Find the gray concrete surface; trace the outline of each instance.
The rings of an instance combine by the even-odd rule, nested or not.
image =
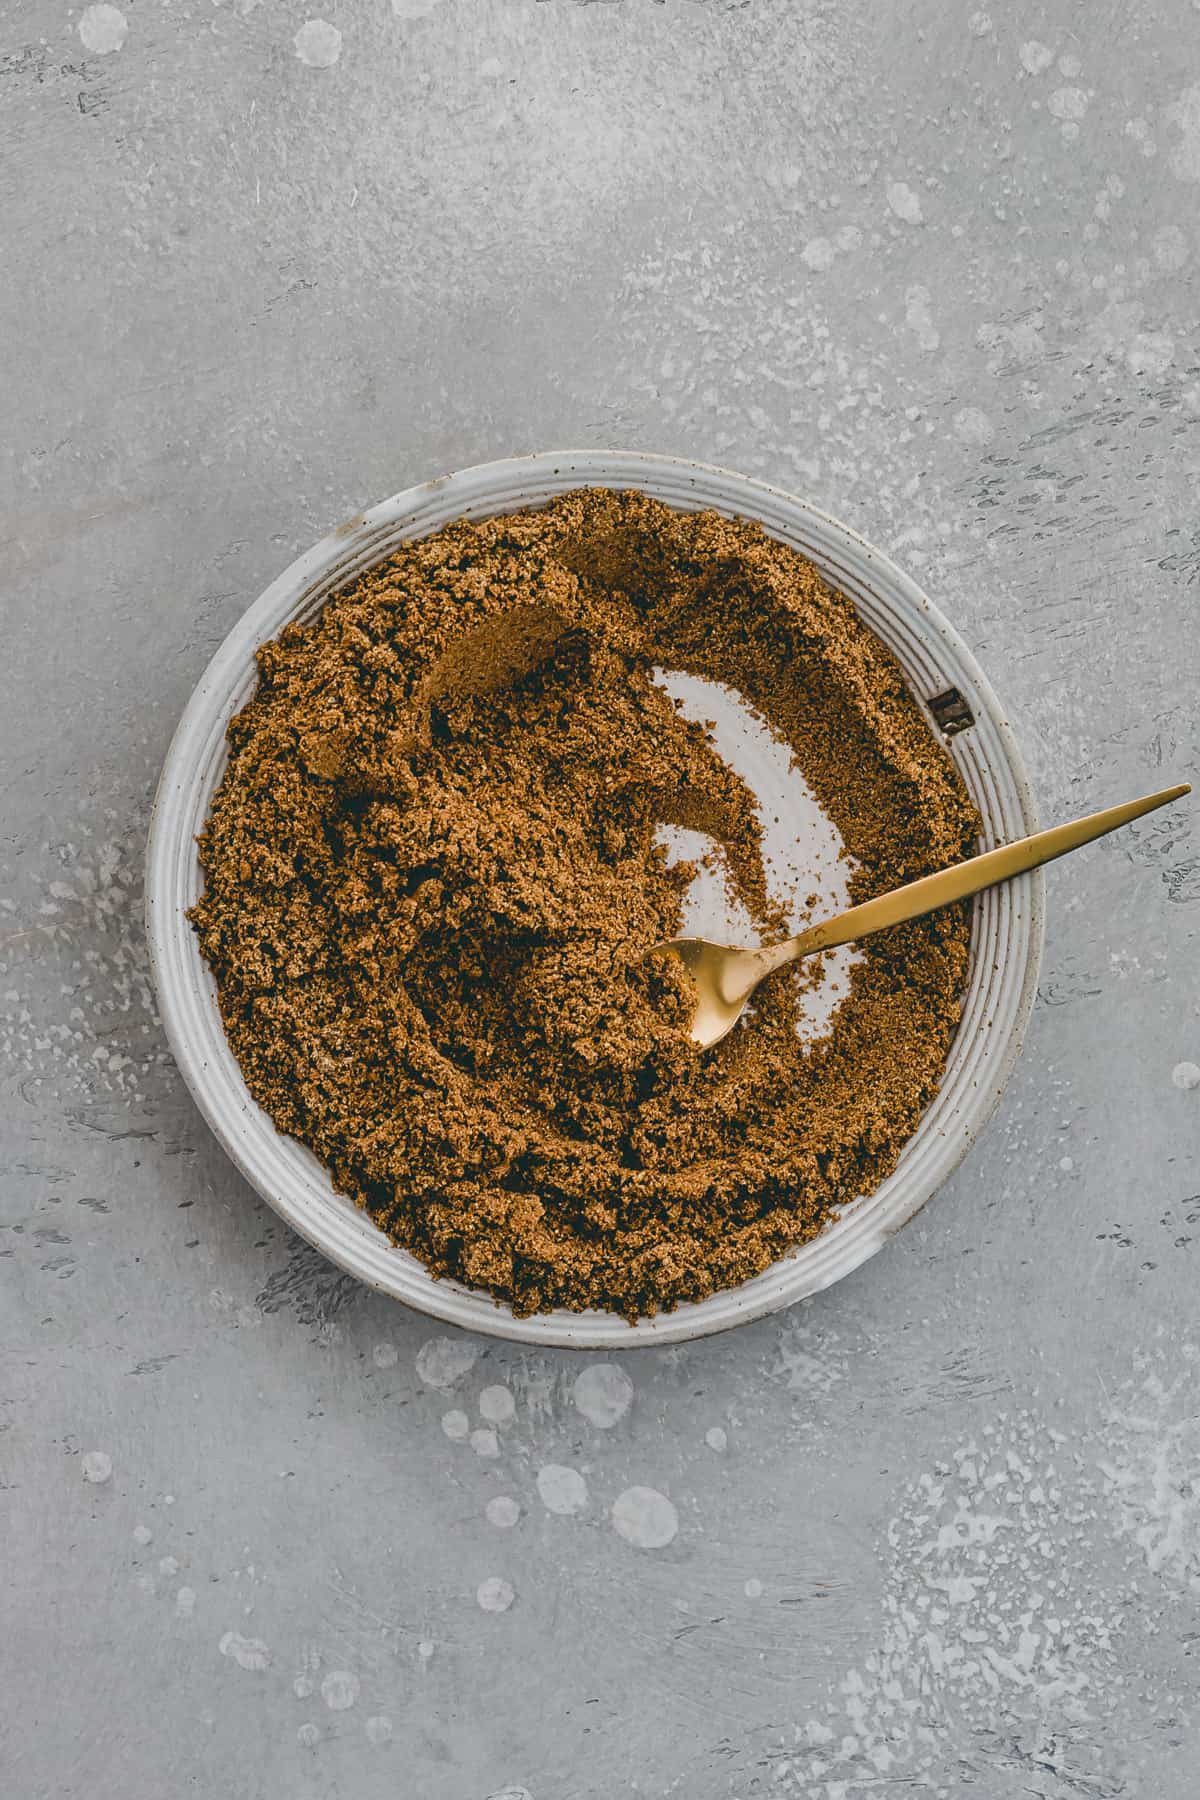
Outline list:
[[[553,444],[628,445],[716,459],[805,492],[895,552],[961,627],[1011,705],[1048,819],[1197,772],[1200,415],[1200,15],[1194,5],[828,1],[121,0],[120,8],[11,0],[0,9],[2,535],[0,1437],[0,1787],[13,1800],[278,1800],[820,1796],[1194,1796],[1200,1615],[1199,1215],[1198,811],[1182,805],[1053,870],[1044,985],[1020,1071],[987,1138],[927,1211],[859,1275],[788,1315],[684,1351],[622,1357],[633,1400],[617,1419],[573,1387],[586,1361],[473,1341],[449,1358],[430,1324],[353,1286],[295,1242],[216,1151],[171,1068],[149,994],[139,926],[139,864],[154,776],[190,687],[237,614],[298,550],[363,504],[447,467]],[[656,1490],[668,1544],[639,1547],[614,1528],[613,1503],[632,1486]]]

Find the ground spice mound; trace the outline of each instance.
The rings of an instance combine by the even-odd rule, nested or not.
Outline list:
[[[684,720],[651,675],[658,665],[734,687],[782,734],[852,859],[851,899],[862,900],[972,853],[980,821],[887,650],[807,561],[745,521],[674,512],[639,494],[581,490],[541,510],[447,528],[401,550],[258,653],[258,691],[229,727],[230,762],[199,845],[207,886],[191,917],[217,983],[225,1028],[251,1093],[280,1129],[309,1145],[345,1192],[433,1271],[487,1289],[522,1315],[558,1306],[607,1308],[634,1319],[743,1281],[821,1229],[833,1207],[873,1190],[893,1168],[942,1074],[966,978],[969,911],[959,906],[868,939],[828,1034],[806,1047],[795,1032],[804,986],[791,971],[764,984],[752,1019],[701,1055],[688,1041],[689,986],[678,966],[645,953],[677,930],[691,866],[670,867],[655,834],[662,821],[701,827],[719,840],[738,891],[766,934],[783,929],[768,903],[755,801],[697,724]]]

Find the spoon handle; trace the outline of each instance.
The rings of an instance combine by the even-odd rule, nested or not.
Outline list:
[[[831,948],[925,914],[1042,865],[1120,827],[1138,817],[1190,793],[1190,784],[1184,783],[1010,843],[861,904],[806,931],[779,948],[791,952],[786,960],[795,960],[824,949]]]

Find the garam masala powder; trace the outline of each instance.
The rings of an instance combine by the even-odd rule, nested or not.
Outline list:
[[[957,1022],[967,973],[969,906],[956,906],[866,940],[825,1035],[806,1045],[796,1033],[805,980],[793,970],[767,981],[744,1025],[707,1053],[689,1042],[690,988],[678,964],[646,953],[677,932],[692,865],[670,866],[655,829],[664,822],[703,828],[722,844],[730,879],[767,937],[785,931],[768,900],[755,798],[651,677],[657,665],[728,684],[767,718],[843,839],[855,903],[972,854],[980,822],[954,766],[907,690],[894,658],[807,560],[746,521],[676,512],[641,494],[579,489],[540,509],[449,527],[401,549],[258,652],[259,687],[229,728],[229,762],[199,846],[207,887],[190,915],[217,984],[224,1027],[251,1093],[279,1128],[312,1148],[339,1188],[432,1271],[488,1290],[517,1314],[598,1306],[635,1319],[744,1281],[820,1231],[834,1208],[874,1189],[889,1174],[937,1087]]]

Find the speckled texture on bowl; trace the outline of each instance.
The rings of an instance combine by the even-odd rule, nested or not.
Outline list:
[[[974,914],[970,979],[961,1022],[940,1089],[892,1175],[870,1196],[846,1208],[820,1236],[748,1283],[631,1327],[613,1314],[556,1312],[519,1319],[482,1292],[431,1277],[419,1260],[389,1242],[364,1213],[334,1191],[323,1168],[304,1147],[280,1134],[251,1098],[222,1030],[214,983],[184,914],[203,886],[195,844],[225,765],[225,729],[256,685],[255,648],[293,620],[310,618],[330,595],[405,539],[426,536],[458,517],[482,518],[540,502],[577,486],[636,488],[680,509],[710,508],[759,520],[769,533],[808,555],[855,604],[866,623],[890,646],[922,703],[954,686],[967,698],[976,722],[948,745],[984,820],[984,848],[1035,830],[1038,826],[1020,753],[995,694],[965,645],[916,584],[856,534],[810,505],[759,482],[707,465],[636,453],[584,451],[537,454],[467,469],[407,490],[344,524],[293,563],[252,605],[218,650],[190,700],[171,744],[156,795],[147,852],[146,917],[160,1012],[180,1070],[209,1125],[243,1174],[290,1226],[345,1270],[378,1289],[448,1323],[534,1343],[609,1349],[695,1338],[759,1317],[834,1283],[869,1257],[920,1208],[955,1168],[995,1108],[1018,1054],[1036,988],[1042,933],[1043,883],[1040,871],[979,897]]]

